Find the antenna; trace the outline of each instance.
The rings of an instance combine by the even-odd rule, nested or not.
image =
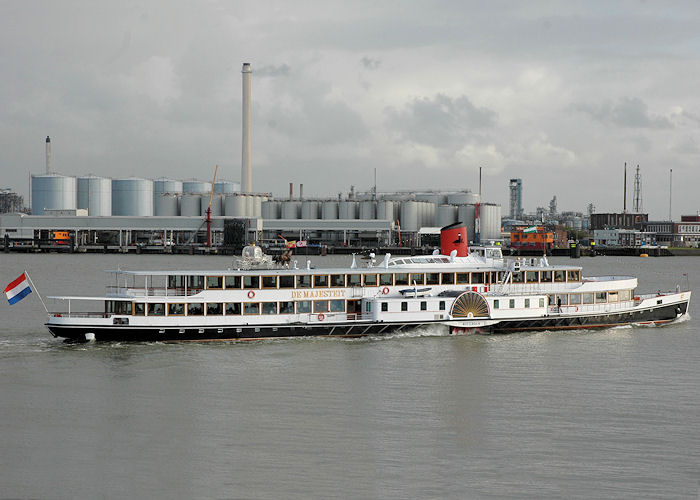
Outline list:
[[[669,221],[672,221],[672,173],[673,171],[671,167],[670,171],[669,186]]]
[[[633,205],[635,213],[641,213],[643,209],[642,206],[641,180],[640,168],[638,164],[637,166],[634,183],[634,194]]]
[[[623,194],[623,213],[627,213],[626,204],[626,199],[627,193],[626,195],[627,176],[626,161],[624,164],[624,173]]]

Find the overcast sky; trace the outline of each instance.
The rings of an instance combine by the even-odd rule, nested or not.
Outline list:
[[[0,1],[0,187],[11,187],[27,196],[29,173],[43,173],[45,135],[52,137],[54,170],[72,175],[210,178],[217,163],[224,178],[239,180],[241,157],[241,64],[250,61],[253,71],[253,190],[285,195],[289,182],[304,183],[305,194],[321,196],[371,188],[376,167],[378,190],[478,189],[478,167],[483,167],[483,199],[501,204],[508,213],[508,179],[522,177],[524,209],[531,212],[557,195],[559,210],[584,211],[591,201],[599,212],[622,210],[623,163],[628,162],[628,208],[632,208],[633,167],[640,164],[643,181],[643,207],[655,220],[669,217],[669,169],[673,168],[673,217],[699,212],[700,200],[700,2],[631,1],[627,2],[475,2],[455,1],[395,2],[137,1],[21,1]]]

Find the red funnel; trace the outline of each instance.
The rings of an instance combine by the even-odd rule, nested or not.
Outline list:
[[[464,257],[468,255],[467,232],[466,225],[461,222],[457,222],[441,229],[441,254],[449,256],[453,249],[457,251],[457,256]]]

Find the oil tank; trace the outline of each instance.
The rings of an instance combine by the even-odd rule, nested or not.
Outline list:
[[[339,211],[338,202],[333,200],[325,200],[322,205],[322,219],[329,220],[338,219]]]
[[[479,195],[470,191],[465,191],[463,192],[451,193],[447,195],[447,203],[452,205],[475,204],[479,202]]]
[[[444,227],[453,224],[457,222],[458,214],[458,210],[456,206],[447,204],[443,204],[438,207],[437,222],[437,227]]]
[[[154,211],[154,215],[159,216],[178,216],[179,212],[178,208],[179,196],[176,194],[164,193],[159,195],[155,202]]]
[[[215,182],[214,187],[214,192],[216,193],[225,194],[236,193],[240,192],[240,183],[231,181],[224,180],[220,180]]]
[[[211,198],[211,216],[219,216],[223,215],[224,195],[218,194],[214,194]],[[206,216],[206,212],[209,205],[209,196],[205,195],[201,195],[200,206],[200,216]]]
[[[283,201],[281,209],[281,218],[284,219],[291,219],[289,220],[299,219],[301,214],[301,202],[297,201]]]
[[[224,203],[224,214],[228,217],[245,217],[247,214],[246,199],[245,195],[235,193],[226,195]]]
[[[439,193],[415,193],[415,201],[425,201],[433,203],[437,205],[443,204],[447,203],[446,199],[447,199],[446,195]]]
[[[190,193],[181,195],[180,200],[180,215],[183,216],[193,217],[197,217],[201,216],[201,201],[202,195],[198,194],[188,194]]]
[[[382,220],[386,220],[395,221],[396,217],[394,211],[394,202],[389,200],[382,200],[377,202],[377,219]]]
[[[153,184],[154,200],[157,200],[160,195],[165,193],[174,194],[179,194],[183,192],[183,182],[179,180],[167,178],[158,178],[153,180]]]
[[[183,193],[204,194],[204,193],[209,194],[211,191],[211,183],[209,182],[201,181],[193,179],[183,181],[182,191]]]
[[[353,201],[339,201],[339,219],[357,219],[357,202]]]
[[[462,205],[458,206],[458,221],[463,223],[467,226],[468,240],[470,242],[474,242],[475,234],[475,205],[471,205]]]
[[[369,200],[360,202],[359,207],[359,219],[368,220],[372,220],[376,219],[376,202]]]
[[[133,177],[124,179],[114,179],[112,182],[112,215],[117,216],[153,216],[153,181],[146,179]]]
[[[255,196],[250,194],[246,194],[245,196],[246,208],[246,215],[250,217],[254,216],[255,206]]]
[[[481,241],[499,239],[501,235],[501,206],[496,204],[482,204],[480,212],[481,214]]]
[[[77,209],[87,209],[90,216],[112,216],[112,180],[108,178],[93,176],[82,176],[77,178]]]
[[[402,231],[418,231],[419,227],[419,202],[413,201],[403,201],[400,206],[400,225]]]
[[[49,174],[45,175],[31,176],[32,186],[32,215],[44,215],[44,209],[62,209],[69,210],[77,208],[77,185],[76,178],[57,174]]]
[[[261,217],[264,219],[279,219],[281,206],[280,202],[276,201],[263,201],[261,208]]]
[[[255,195],[254,198],[254,213],[251,215],[254,217],[261,217],[262,215],[262,203],[268,198],[263,196]]]
[[[319,219],[320,213],[320,207],[318,201],[307,200],[302,202],[301,209],[301,219]]]

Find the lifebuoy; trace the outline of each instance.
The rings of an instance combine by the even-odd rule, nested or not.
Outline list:
[[[319,313],[318,315],[318,319],[319,321],[323,321],[325,319],[325,315],[323,313]]]
[[[390,290],[389,289],[388,287],[384,287],[382,290],[382,292],[384,295],[388,294]]]
[[[248,298],[252,298],[251,299],[255,297],[255,292],[251,290],[251,291],[248,292]]]
[[[578,312],[579,308],[578,310],[578,306],[575,306],[575,312]]]

